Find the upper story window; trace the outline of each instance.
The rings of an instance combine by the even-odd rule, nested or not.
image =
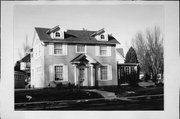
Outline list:
[[[52,43],[48,45],[49,51],[49,55],[60,56],[64,56],[68,54],[68,51],[67,46],[68,48],[67,44],[61,43]]]
[[[107,45],[109,46],[103,45],[98,45],[100,46],[96,45],[95,48],[95,52],[96,56],[111,56],[112,49],[111,46]]]
[[[54,44],[54,54],[63,54],[63,49],[62,44],[57,43],[59,44]]]
[[[100,35],[95,36],[96,39],[100,41],[108,41],[108,34],[104,33],[102,34],[98,34]]]
[[[107,54],[107,46],[100,46],[100,56],[106,56]]]
[[[79,53],[85,53],[86,51],[86,46],[82,44],[78,44],[77,46],[76,44],[76,52]]]
[[[59,32],[56,32],[55,35],[56,39],[57,38],[61,36]]]

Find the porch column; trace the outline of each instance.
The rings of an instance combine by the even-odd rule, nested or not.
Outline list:
[[[74,81],[76,87],[77,84],[77,67],[74,63],[73,68],[74,66]]]
[[[94,85],[93,72],[93,65],[92,64],[88,65],[90,66],[90,74],[91,86],[95,86]]]

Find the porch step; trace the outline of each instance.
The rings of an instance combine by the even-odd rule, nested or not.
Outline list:
[[[102,91],[94,89],[95,90],[87,90],[90,91],[95,92],[101,95],[106,99],[113,99],[118,97],[114,94],[116,93],[106,91]]]

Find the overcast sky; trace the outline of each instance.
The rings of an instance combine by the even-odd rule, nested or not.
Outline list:
[[[163,30],[164,20],[164,12],[162,6],[154,5],[88,5],[53,5],[49,6],[37,5],[32,6],[28,5],[22,6],[15,6],[14,9],[14,61],[19,60],[18,51],[18,47],[21,51],[22,45],[25,41],[26,34],[29,40],[29,44],[32,44],[32,42],[34,31],[34,27],[46,27],[50,28],[59,25],[65,29],[69,29],[80,30],[84,28],[88,30],[98,30],[105,27],[105,31],[111,34],[122,44],[119,47],[125,48],[124,49],[125,54],[131,45],[131,41],[137,32],[141,31],[145,31],[147,27],[160,26],[161,30]]]

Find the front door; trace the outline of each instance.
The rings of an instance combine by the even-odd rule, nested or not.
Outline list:
[[[79,85],[82,86],[83,86],[83,82],[85,81],[85,67],[80,67],[79,70]]]

